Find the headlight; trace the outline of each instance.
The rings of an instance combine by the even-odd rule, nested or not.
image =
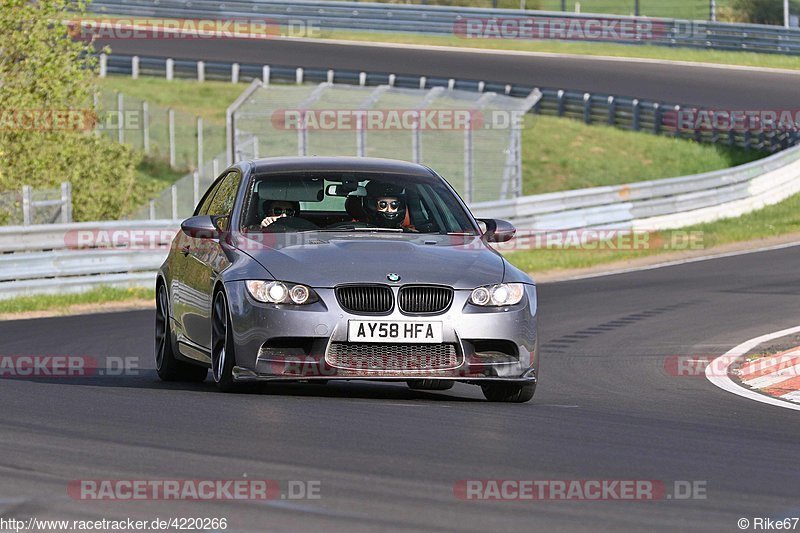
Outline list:
[[[312,289],[304,285],[298,284],[293,284],[280,281],[271,281],[247,280],[246,286],[251,296],[257,300],[266,303],[291,304],[299,305],[312,303],[318,301],[318,297]]]
[[[520,302],[524,294],[524,285],[520,283],[510,283],[479,287],[472,291],[469,302],[479,306],[504,306],[516,304]]]

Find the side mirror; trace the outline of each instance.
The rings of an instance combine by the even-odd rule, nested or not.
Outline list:
[[[486,230],[483,237],[486,242],[492,242],[499,243],[506,242],[512,239],[516,233],[516,229],[510,222],[499,219],[480,219],[479,221],[484,223],[486,226]]]
[[[189,218],[181,222],[181,229],[183,233],[190,237],[204,239],[215,239],[221,237],[221,231],[216,222],[219,217],[207,215],[202,215]]]

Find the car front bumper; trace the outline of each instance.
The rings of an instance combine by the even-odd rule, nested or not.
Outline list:
[[[452,304],[447,311],[436,315],[414,316],[403,314],[396,307],[390,314],[377,317],[351,313],[341,308],[332,289],[315,289],[321,300],[305,306],[274,305],[255,301],[246,290],[244,282],[236,281],[226,285],[234,337],[236,364],[233,375],[237,381],[272,381],[361,380],[404,381],[415,379],[433,379],[481,383],[491,381],[528,383],[538,381],[538,350],[536,288],[532,285],[525,285],[526,295],[518,305],[498,308],[481,308],[468,303],[470,290],[455,290]],[[349,320],[374,320],[386,321],[442,321],[443,345],[419,345],[419,355],[397,344],[358,343],[360,348],[376,347],[379,353],[365,358],[363,364],[344,364],[332,357],[332,345],[346,351]],[[445,344],[449,351],[449,364],[420,365],[419,361],[430,361],[426,351],[441,353]],[[398,287],[393,287],[396,301]],[[404,358],[409,353],[407,366]]]

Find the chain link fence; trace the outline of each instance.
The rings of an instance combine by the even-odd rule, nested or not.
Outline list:
[[[536,90],[526,98],[515,98],[491,92],[478,93],[449,88],[415,89],[382,85],[374,87],[322,83],[316,86],[263,86],[256,80],[246,92],[229,110],[229,155],[232,160],[271,156],[344,155],[388,158],[412,161],[431,166],[447,178],[468,203],[521,196],[521,150],[522,118],[542,97]]]
[[[222,122],[206,119],[178,110],[156,104],[118,92],[102,92],[98,97],[97,103],[98,119],[98,133],[106,136],[113,140],[126,144],[152,158],[169,162],[172,168],[190,171],[197,170],[201,172],[210,154],[218,153],[225,149],[225,134]]]
[[[38,224],[67,223],[72,222],[72,193],[70,183],[64,182],[59,188],[41,189],[34,189],[27,185],[16,191],[8,191],[0,193],[0,225],[23,225],[27,226]]]

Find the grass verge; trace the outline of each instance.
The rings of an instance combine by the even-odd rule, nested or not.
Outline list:
[[[527,195],[589,187],[619,184],[700,173],[737,166],[763,157],[764,153],[717,145],[703,144],[688,140],[624,130],[606,125],[588,125],[576,120],[547,116],[527,115],[522,137],[523,167],[523,194]]]
[[[690,249],[701,251],[728,244],[780,236],[800,232],[800,194],[790,197],[782,202],[739,217],[686,227],[679,230],[656,232],[648,235],[643,247],[628,247],[633,249],[610,249],[599,246],[595,249],[579,249],[574,247],[565,249],[538,249],[505,253],[506,258],[519,268],[531,273],[556,271],[606,265],[612,266],[634,259]]]
[[[114,302],[123,302],[135,300],[154,300],[154,289],[148,288],[122,288],[100,287],[86,292],[70,294],[40,295],[24,296],[0,301],[0,314],[19,313],[41,311],[68,311],[71,307]]]
[[[152,105],[171,107],[177,112],[182,112],[194,116],[202,116],[205,121],[215,124],[225,125],[225,113],[227,108],[242,92],[246,86],[245,84],[233,84],[229,82],[207,80],[201,83],[194,80],[182,79],[167,80],[159,77],[145,76],[135,80],[125,76],[110,76],[99,80],[101,90],[108,93],[121,92],[130,97],[147,101]]]

